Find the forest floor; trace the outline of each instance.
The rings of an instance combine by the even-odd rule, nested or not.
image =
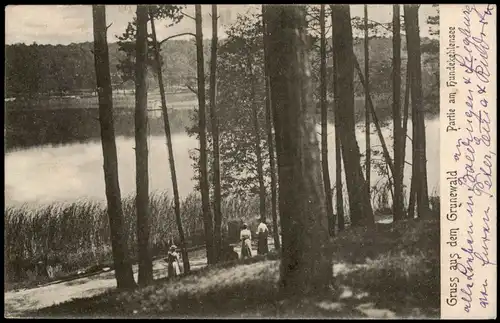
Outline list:
[[[154,263],[155,281],[154,285],[130,291],[116,291],[113,271],[98,275],[23,291],[5,293],[5,317],[12,317],[170,317],[264,317],[411,318],[438,318],[440,305],[440,262],[439,253],[440,245],[439,220],[408,220],[395,224],[377,224],[373,229],[359,228],[345,230],[333,239],[333,247],[335,286],[330,295],[281,301],[278,297],[279,259],[275,254],[206,267],[203,252],[191,256],[193,274],[172,279],[166,278],[166,264],[160,260]],[[137,280],[137,267],[133,268]]]

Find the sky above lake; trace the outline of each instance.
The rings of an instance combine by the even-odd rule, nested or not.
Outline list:
[[[5,44],[23,43],[30,44],[34,42],[38,44],[66,44],[93,41],[92,23],[92,9],[90,5],[10,5],[5,8]],[[128,23],[135,15],[135,5],[106,5],[106,12],[107,24],[112,24],[108,31],[108,42],[117,42],[117,36],[123,33]],[[219,37],[224,39],[226,27],[235,22],[238,15],[248,13],[258,13],[261,9],[261,5],[219,5]],[[173,27],[167,28],[164,23],[157,26],[157,33],[159,39],[185,32],[195,33],[195,22],[191,19],[185,18]],[[368,13],[369,19],[383,23],[392,21],[392,5],[369,5]],[[419,10],[420,30],[421,37],[429,37],[429,27],[426,21],[428,16],[437,14],[437,9],[428,5],[422,5]],[[210,5],[202,5],[203,21],[203,37],[208,39],[211,35],[211,19],[210,15],[211,9]],[[363,5],[351,5],[351,17],[363,17]],[[194,5],[187,5],[183,12],[194,17]]]

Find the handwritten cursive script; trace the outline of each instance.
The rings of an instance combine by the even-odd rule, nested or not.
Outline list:
[[[491,253],[490,249],[492,243],[490,221],[490,207],[484,204],[485,198],[489,199],[494,198],[493,181],[494,162],[496,154],[491,147],[492,142],[490,110],[495,109],[494,102],[489,102],[488,89],[493,70],[489,63],[491,53],[486,30],[494,9],[494,5],[465,5],[462,14],[462,22],[457,34],[457,49],[455,55],[456,64],[462,75],[462,88],[464,92],[463,110],[458,109],[457,116],[462,113],[466,124],[458,134],[453,157],[457,165],[457,183],[468,191],[467,202],[462,204],[466,209],[467,234],[464,240],[459,243],[461,256],[456,267],[458,271],[465,279],[460,279],[460,298],[463,302],[463,308],[465,312],[470,312],[473,307],[478,305],[483,308],[489,307],[488,292],[488,281],[477,282],[475,278],[478,267],[497,265],[491,261]],[[480,228],[475,227],[479,222]]]

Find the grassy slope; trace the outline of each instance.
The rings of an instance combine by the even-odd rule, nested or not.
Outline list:
[[[203,316],[226,317],[397,317],[439,316],[439,242],[439,222],[435,220],[411,220],[394,225],[378,225],[372,232],[362,228],[346,231],[333,240],[335,263],[345,263],[350,270],[336,270],[336,289],[327,297],[278,301],[279,260],[254,257],[244,262],[228,263],[201,270],[188,276],[172,280],[157,281],[154,285],[132,291],[112,291],[92,298],[75,300],[40,310],[29,316],[141,317],[198,317]]]

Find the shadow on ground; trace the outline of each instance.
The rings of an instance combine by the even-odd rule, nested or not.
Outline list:
[[[279,261],[275,255],[216,265],[196,271],[190,275],[173,279],[161,279],[151,286],[130,291],[109,291],[94,297],[74,300],[27,314],[32,317],[132,317],[136,318],[149,317],[177,318],[192,317],[232,317],[236,318],[265,317],[291,318],[295,317],[346,318],[439,318],[440,299],[439,264],[439,221],[413,220],[393,225],[376,226],[375,230],[355,229],[340,235],[334,241],[336,262],[334,269],[336,287],[329,294],[311,298],[299,297],[280,302],[278,296]]]

